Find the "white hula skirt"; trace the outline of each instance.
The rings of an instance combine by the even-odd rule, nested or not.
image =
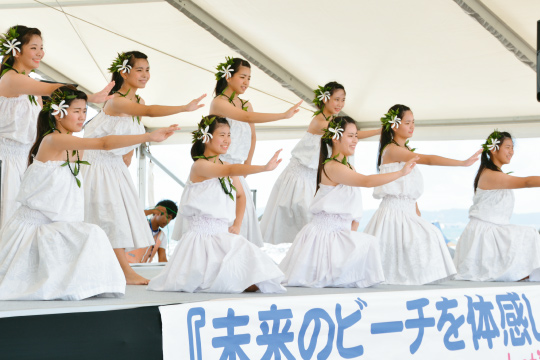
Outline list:
[[[461,280],[482,281],[517,281],[529,276],[531,281],[540,281],[540,236],[537,230],[532,227],[508,224],[500,225],[473,218],[469,222],[458,242],[454,259],[458,274],[456,278]]]
[[[351,222],[342,220],[336,216],[330,221],[319,222],[320,216],[329,217],[329,215],[316,215],[312,221],[303,228],[297,236],[287,254],[280,264],[280,268],[285,274],[284,284],[288,286],[320,287],[355,287],[362,288],[371,286],[384,281],[384,275],[378,248],[377,239],[373,236],[358,232],[350,231]]]
[[[83,176],[85,204],[85,221],[100,226],[106,233],[114,249],[121,248],[141,248],[153,245],[154,241],[143,208],[140,202],[130,174],[121,156],[106,152],[92,151],[86,151],[83,158],[92,165],[81,165],[81,171]]]
[[[239,235],[228,233],[226,221],[210,218],[197,218],[197,226],[190,222],[190,229],[180,240],[171,258],[162,272],[149,283],[148,290],[159,291],[207,292],[222,293],[240,293],[252,285],[256,284],[263,293],[281,293],[286,291],[280,284],[284,276],[276,264],[256,246]]]
[[[19,208],[13,216],[5,225],[0,234],[0,300],[79,300],[94,296],[122,296],[125,292],[126,283],[125,278],[105,233],[98,226],[81,222],[50,222],[41,212],[24,207]]]

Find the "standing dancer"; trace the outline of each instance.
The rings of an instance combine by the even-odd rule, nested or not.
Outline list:
[[[283,113],[257,113],[253,111],[253,105],[248,101],[242,99],[238,96],[245,93],[249,86],[251,77],[251,69],[248,61],[238,58],[232,58],[228,57],[226,62],[218,65],[216,76],[217,81],[215,91],[216,96],[210,106],[210,113],[227,118],[231,128],[231,146],[226,154],[222,156],[222,160],[235,164],[245,164],[250,165],[254,154],[256,141],[255,124],[270,122],[283,119],[289,119],[299,111],[300,102]],[[244,177],[240,176],[240,183],[246,195],[246,208],[240,234],[259,247],[263,247],[263,239],[259,225],[255,207],[251,195],[251,191]]]
[[[106,232],[126,277],[127,284],[147,284],[148,280],[139,275],[130,267],[125,254],[125,248],[141,248],[153,245],[154,241],[146,220],[143,207],[139,201],[137,193],[124,159],[129,163],[133,152],[137,145],[111,150],[94,150],[86,152],[85,159],[94,165],[82,169],[85,180],[85,221],[98,225]],[[106,103],[101,112],[85,126],[84,138],[94,138],[109,135],[127,135],[144,134],[145,130],[140,118],[142,116],[158,117],[196,110],[203,106],[198,104],[205,95],[183,106],[144,105],[144,101],[136,93],[138,89],[144,88],[150,77],[149,66],[146,55],[136,51],[119,54],[109,69],[116,84],[110,93],[115,96]]]
[[[483,150],[480,166],[474,182],[475,195],[469,213],[470,220],[458,242],[454,259],[458,274],[456,279],[476,281],[517,281],[528,277],[532,281],[540,281],[540,235],[534,227],[513,225],[509,223],[514,208],[514,195],[512,189],[516,189],[532,187],[540,187],[540,176],[533,176],[521,178],[506,174],[501,170],[503,165],[509,164],[514,154],[514,146],[512,136],[507,132],[501,132],[494,130],[482,146]]]
[[[230,221],[244,214],[236,209],[235,200],[236,188],[241,195],[242,190],[237,177],[274,170],[281,161],[278,157],[280,151],[276,152],[268,164],[261,166],[242,164],[230,164],[219,159],[226,153],[232,141],[229,122],[224,118],[211,115],[202,119],[197,130],[193,132],[193,143],[191,154],[194,161],[180,204],[180,214],[189,221],[189,229],[181,238],[170,260],[162,272],[150,281],[148,290],[161,291],[236,293],[259,290],[264,293],[280,293],[286,291],[280,284],[283,274],[273,260],[256,246],[240,235],[232,234],[228,229]]]
[[[374,237],[357,231],[362,212],[361,187],[373,187],[386,184],[410,173],[418,158],[410,159],[401,170],[390,173],[365,176],[356,172],[346,159],[353,155],[358,142],[356,122],[349,117],[337,117],[330,122],[321,139],[316,195],[309,209],[313,216],[310,222],[299,232],[280,266],[285,274],[284,283],[290,286],[325,287],[367,287],[385,281],[379,253],[378,240]],[[332,148],[329,158],[328,147]]]
[[[336,82],[329,82],[323,87],[319,86],[314,92],[315,96],[313,103],[319,108],[311,122],[305,134],[292,151],[290,163],[281,174],[274,185],[261,221],[261,229],[265,242],[275,244],[292,242],[297,234],[310,220],[312,216],[309,208],[315,194],[317,172],[320,148],[321,137],[328,126],[328,122],[344,108],[346,94],[343,85]],[[368,131],[357,131],[357,137],[361,139],[380,134],[380,129]]]
[[[29,166],[23,177],[17,200],[22,204],[8,220],[0,233],[0,300],[78,300],[97,295],[124,295],[126,282],[105,233],[100,227],[83,222],[84,196],[79,171],[82,166],[88,166],[87,162],[80,160],[79,150],[92,149],[112,149],[149,141],[162,141],[170,136],[178,128],[174,126],[147,134],[131,136],[110,136],[93,139],[84,139],[71,135],[81,130],[86,116],[86,94],[71,87],[64,86],[54,91],[40,113],[37,125],[37,138],[27,158]]]
[[[19,206],[15,199],[18,193],[23,173],[27,167],[27,159],[30,148],[36,139],[36,122],[42,106],[41,96],[48,96],[63,84],[55,84],[40,82],[29,77],[30,73],[37,69],[44,55],[42,38],[40,30],[20,25],[12,27],[0,37],[0,54],[3,58],[0,68],[0,159],[1,163],[0,220],[0,229]],[[108,97],[108,92],[113,84],[109,84],[104,90],[88,97],[90,102],[104,102]]]
[[[423,180],[419,168],[415,167],[410,174],[390,183],[374,189],[374,197],[383,200],[364,231],[379,239],[382,260],[385,276],[385,282],[389,284],[418,285],[442,281],[453,278],[456,271],[442,233],[433,225],[422,218],[416,202],[423,192]],[[455,160],[433,155],[416,154],[408,147],[408,140],[414,133],[414,117],[410,108],[404,105],[393,105],[381,120],[382,124],[378,158],[380,173],[384,174],[402,169],[405,163],[414,157],[418,157],[417,164],[447,166],[469,166],[477,161],[481,150],[465,161]]]

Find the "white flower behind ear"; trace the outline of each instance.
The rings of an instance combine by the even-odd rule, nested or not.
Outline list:
[[[209,129],[209,126],[205,126],[207,127],[203,129],[201,129],[201,134],[198,139],[202,139],[203,144],[204,143],[208,142],[211,138],[213,138],[212,134],[208,133]]]
[[[6,55],[12,52],[12,55],[15,56],[17,51],[20,52],[21,52],[20,48],[16,45],[20,45],[22,43],[15,38],[11,40],[6,40],[6,42],[4,42],[3,46],[7,48],[5,52]]]
[[[338,139],[341,137],[344,130],[341,128],[328,128],[328,132],[329,131],[335,134],[333,135],[332,139],[340,140]]]
[[[231,68],[231,65],[228,65],[225,69],[225,65],[224,65],[220,68],[219,72],[221,72],[224,74],[220,77],[227,79],[231,78],[232,76],[232,74],[230,73],[234,72],[234,69]]]
[[[127,73],[129,74],[132,67],[131,65],[128,65],[129,59],[125,59],[122,64],[115,67],[117,67],[119,72]]]
[[[397,117],[395,117],[390,120],[389,123],[392,124],[391,127],[393,129],[398,129],[400,124],[401,124],[401,118]]]
[[[330,99],[330,95],[331,96],[329,91],[324,91],[326,92],[322,93],[318,96],[319,101],[323,101],[321,102],[328,101]]]
[[[492,144],[487,145],[488,149],[491,151],[493,151],[495,148],[498,152],[499,149],[499,147],[500,141],[498,139],[492,138],[490,139]]]
[[[55,110],[52,114],[53,116],[56,115],[60,114],[60,118],[63,118],[65,114],[67,117],[67,108],[69,108],[69,105],[65,104],[65,100],[62,100],[58,105],[54,104],[51,105],[51,108]]]

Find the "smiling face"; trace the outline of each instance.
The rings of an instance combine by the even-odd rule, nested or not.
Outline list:
[[[492,159],[501,164],[509,164],[514,154],[514,144],[512,138],[505,138],[499,146],[499,150],[494,150],[490,151]]]
[[[335,89],[329,100],[325,101],[325,111],[332,114],[337,115],[342,110],[345,105],[345,100],[346,94],[344,90],[342,89]]]
[[[29,41],[25,44],[20,47],[21,51],[16,53],[15,58],[14,67],[26,69],[30,70],[39,68],[40,62],[44,56],[43,43],[41,37],[37,35],[32,35]]]
[[[56,127],[63,133],[68,133],[80,132],[86,119],[87,105],[86,101],[81,99],[74,99],[67,110],[67,115],[60,119],[60,115],[55,115],[56,123]]]
[[[244,94],[249,87],[251,76],[251,69],[248,67],[240,65],[237,71],[232,73],[232,76],[227,80],[228,86],[230,89],[238,94]]]
[[[219,154],[226,154],[231,142],[231,138],[230,127],[226,124],[218,123],[212,134],[212,139],[206,143],[206,149],[211,151],[212,153]]]
[[[132,88],[137,89],[145,87],[150,78],[150,70],[149,63],[147,59],[143,59],[135,58],[132,68],[129,73],[121,73],[121,75],[127,85]]]
[[[332,140],[333,144],[333,148],[339,153],[347,157],[354,155],[355,149],[358,142],[357,132],[357,128],[355,124],[351,123],[346,123],[345,128],[339,140]]]
[[[412,137],[414,132],[415,125],[414,124],[414,117],[412,111],[408,110],[403,113],[403,114],[399,128],[394,130],[395,135],[399,136],[399,137],[407,139]]]

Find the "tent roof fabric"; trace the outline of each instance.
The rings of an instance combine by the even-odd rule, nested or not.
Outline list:
[[[2,15],[0,31],[16,24],[38,27],[43,33],[46,55],[44,61],[49,68],[93,91],[101,89],[111,77],[106,70],[118,52],[136,49],[149,55],[152,77],[146,89],[139,91],[147,104],[182,105],[204,93],[211,96],[215,85],[214,68],[227,56],[236,56],[235,49],[253,61],[252,73],[251,88],[245,95],[259,112],[284,112],[294,103],[310,95],[308,91],[333,79],[343,84],[347,93],[346,113],[357,120],[361,128],[378,127],[378,120],[394,103],[405,103],[413,109],[420,138],[438,139],[455,138],[483,138],[495,127],[518,131],[517,136],[540,136],[540,105],[536,100],[536,75],[534,69],[522,62],[476,20],[465,12],[459,3],[469,3],[473,8],[479,4],[501,22],[497,24],[502,33],[512,34],[523,41],[522,48],[535,49],[536,14],[540,14],[540,3],[530,0],[468,0],[388,0],[381,2],[346,0],[331,4],[321,0],[288,1],[206,0],[131,1],[79,0],[59,1],[0,0]],[[259,139],[276,139],[300,136],[311,119],[312,105],[305,102],[300,113],[291,119],[258,125]],[[187,133],[207,111],[207,106],[197,112],[143,120],[149,128],[178,122]],[[189,142],[188,134],[178,134],[167,142]]]

